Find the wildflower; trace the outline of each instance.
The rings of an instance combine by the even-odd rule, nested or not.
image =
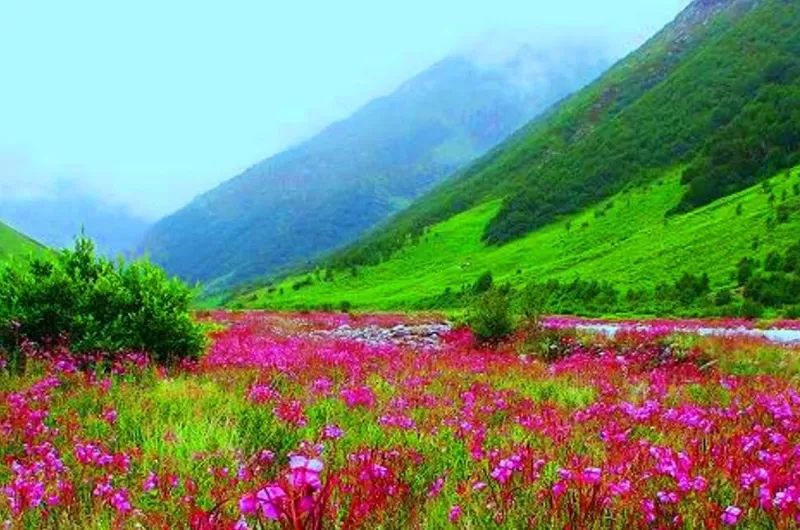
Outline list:
[[[334,424],[326,425],[323,431],[323,438],[327,440],[336,440],[340,438],[344,435],[344,431],[341,428]]]
[[[721,520],[726,525],[732,526],[737,524],[741,515],[742,511],[741,509],[735,506],[728,506],[723,513]]]
[[[115,409],[110,408],[103,411],[103,419],[110,425],[114,425],[117,420],[117,413]]]
[[[272,485],[260,490],[256,495],[256,500],[262,511],[263,516],[268,519],[278,521],[281,517],[282,513],[282,502],[287,498],[287,494],[281,487]]]
[[[668,492],[660,491],[656,493],[659,500],[662,504],[676,504],[680,501],[678,495],[674,492]]]
[[[158,483],[157,475],[151,471],[143,483],[142,490],[146,493],[155,490],[157,487],[157,481]]]
[[[582,479],[585,483],[590,484],[597,484],[600,482],[602,475],[602,469],[595,467],[588,467],[583,470]]]
[[[612,495],[617,496],[623,496],[631,491],[631,482],[628,480],[624,480],[617,482],[613,483],[609,486],[609,490]]]
[[[431,498],[438,496],[441,492],[444,486],[445,482],[445,476],[439,476],[433,483],[429,489],[427,496]]]
[[[478,481],[480,482],[476,482],[472,487],[472,491],[479,491],[485,489],[488,485],[484,482]]]
[[[647,499],[640,502],[647,522],[652,523],[656,521],[656,510],[654,501]]]
[[[462,509],[459,505],[455,505],[451,507],[449,514],[449,518],[450,522],[454,523],[458,521],[460,518],[462,513]]]
[[[129,499],[129,494],[127,490],[122,489],[118,489],[111,495],[110,500],[111,505],[113,506],[118,513],[123,514],[129,513],[133,509]]]
[[[258,503],[254,494],[247,494],[239,500],[239,506],[240,510],[243,515],[255,515],[258,505]]]
[[[293,456],[290,460],[290,466],[291,472],[287,477],[295,488],[302,488],[307,486],[316,491],[321,488],[320,474],[323,468],[323,464],[320,460],[307,458],[302,456]]]

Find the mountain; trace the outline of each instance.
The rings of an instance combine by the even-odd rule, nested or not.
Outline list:
[[[29,254],[40,252],[45,248],[37,242],[18,232],[0,221],[0,263],[14,256],[25,256]]]
[[[586,276],[635,288],[705,267],[717,286],[730,281],[730,271],[752,245],[765,253],[769,241],[780,246],[797,234],[795,183],[777,195],[760,193],[757,184],[771,179],[792,182],[788,170],[800,163],[800,2],[784,0],[696,0],[668,26],[586,88],[554,107],[544,116],[391,219],[384,227],[319,263],[329,281],[316,281],[314,275],[295,276],[277,286],[244,295],[238,303],[255,306],[288,306],[310,301],[352,301],[367,307],[411,302],[470,282],[487,269],[499,280],[515,283],[557,277]],[[731,201],[748,200],[744,215],[730,215]]]
[[[11,225],[50,247],[55,248],[71,247],[75,238],[82,230],[96,242],[98,251],[110,257],[115,257],[121,254],[129,254],[141,240],[149,225],[147,221],[129,212],[126,208],[112,205],[90,195],[79,193],[62,193],[52,197],[34,198],[0,198],[0,217]]]
[[[466,56],[449,57],[407,82],[390,95],[372,101],[345,120],[332,125],[308,141],[264,161],[195,200],[181,210],[157,223],[148,231],[140,248],[169,271],[187,279],[231,284],[270,274],[307,261],[351,241],[398,211],[465,164],[488,151],[538,113],[594,78],[607,66],[607,60],[594,43],[545,49],[526,46],[502,61],[487,62]]]

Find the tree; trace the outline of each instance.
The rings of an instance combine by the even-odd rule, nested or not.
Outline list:
[[[72,352],[98,354],[111,359],[119,352],[146,352],[157,362],[167,364],[198,357],[205,347],[206,338],[201,326],[192,319],[189,309],[193,296],[191,289],[177,279],[170,279],[163,270],[147,261],[115,262],[95,255],[95,247],[91,240],[82,236],[76,239],[75,248],[6,265],[0,271],[0,347],[10,352],[18,352],[19,341],[25,339],[43,347],[65,338]]]
[[[497,289],[491,289],[478,297],[469,312],[467,321],[477,340],[482,343],[496,344],[509,336],[514,330],[509,297]]]

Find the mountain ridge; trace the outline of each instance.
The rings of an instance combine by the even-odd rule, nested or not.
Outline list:
[[[445,59],[404,84],[396,92],[370,102],[346,119],[329,125],[315,137],[250,167],[239,175],[201,195],[184,208],[160,221],[148,232],[139,248],[169,271],[187,279],[230,284],[271,273],[282,268],[303,263],[349,242],[388,217],[465,163],[488,150],[558,98],[575,89],[601,71],[606,62],[587,49],[584,57],[576,59],[573,74],[550,73],[554,83],[538,92],[536,87],[512,87],[504,67],[480,68],[466,57],[456,56]]]
[[[463,241],[472,254],[486,256],[483,266],[491,270],[493,256],[499,256],[522,241],[537,241],[541,244],[568,244],[567,234],[592,224],[585,214],[595,208],[598,219],[606,215],[601,205],[629,189],[644,189],[667,178],[671,182],[669,203],[659,202],[660,225],[693,227],[694,212],[721,203],[740,192],[757,193],[757,184],[800,163],[800,5],[782,0],[696,0],[643,46],[613,66],[595,82],[565,100],[367,236],[287,280],[236,298],[245,307],[286,307],[285,301],[303,298],[320,301],[324,292],[332,304],[344,299],[374,307],[381,302],[366,295],[357,302],[347,297],[359,281],[349,277],[369,278],[410,292],[414,288],[379,272],[392,271],[420,246],[424,247],[440,227],[447,226],[448,237]],[[759,219],[773,227],[794,218],[794,197],[799,186],[757,202]],[[430,297],[436,275],[422,259],[409,265]],[[462,215],[472,223],[483,223],[478,243],[453,220]],[[640,274],[666,278],[678,270],[648,270],[642,265],[629,265]],[[726,272],[743,256],[713,252]],[[540,231],[562,230],[563,238],[537,240]],[[377,285],[359,284],[357,292],[386,293]],[[438,268],[448,267],[447,246],[435,258]],[[518,256],[520,270],[531,270],[524,253]],[[672,241],[662,251],[685,255]],[[449,277],[440,288],[459,289]],[[318,270],[332,282],[312,280]],[[532,260],[547,249],[528,249]],[[536,280],[547,279],[556,269],[538,269],[546,275]],[[691,241],[681,236],[680,245],[691,248]],[[585,243],[604,246],[602,238]],[[624,255],[616,253],[614,260],[628,261]],[[750,235],[764,238],[760,228]],[[278,286],[288,295],[275,294]],[[577,256],[591,249],[576,249]],[[588,270],[574,263],[575,271]],[[570,226],[580,218],[580,228]],[[703,237],[690,229],[684,233]],[[612,216],[620,224],[625,217]],[[732,222],[727,212],[722,221]]]

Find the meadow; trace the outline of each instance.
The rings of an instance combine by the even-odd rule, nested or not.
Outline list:
[[[123,355],[110,364],[57,347],[41,350],[29,345],[27,367],[22,375],[0,370],[0,524],[2,528],[391,529],[420,528],[747,528],[792,529],[800,522],[800,406],[798,349],[745,338],[706,338],[673,334],[670,321],[648,331],[623,331],[611,339],[562,329],[548,333],[545,349],[524,330],[495,349],[476,345],[469,329],[454,329],[420,341],[372,340],[352,330],[408,326],[436,320],[434,316],[240,313],[204,313],[214,341],[201,359],[168,369],[152,364],[144,354]]]

